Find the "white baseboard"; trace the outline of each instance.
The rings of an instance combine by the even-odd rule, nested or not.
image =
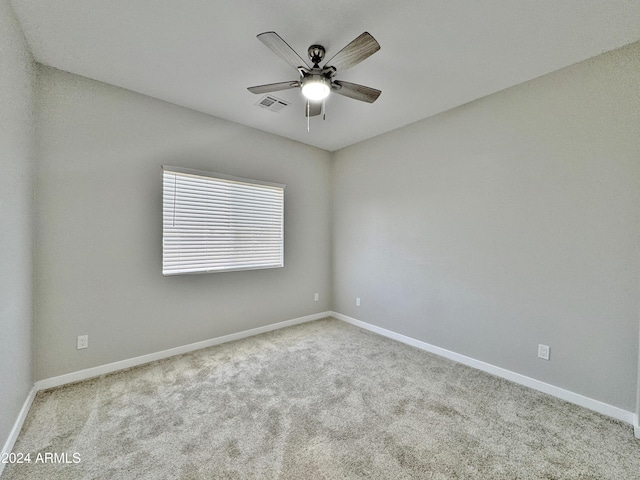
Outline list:
[[[8,454],[12,452],[13,448],[21,430],[28,413],[38,390],[34,385],[29,393],[22,407],[11,431],[0,453],[0,457],[4,457],[4,454]],[[1,462],[0,463],[0,477],[6,464]]]
[[[640,422],[638,414],[635,414],[634,417],[634,434],[637,439],[640,439]]]
[[[512,371],[483,362],[391,331],[347,316],[336,312],[332,312],[333,317],[353,325],[449,359],[519,384],[542,392],[613,418],[623,421],[634,426],[635,436],[640,439],[640,428],[638,424],[637,416],[633,413],[605,403],[517,373]]]
[[[96,377],[109,373],[166,358],[186,353],[216,345],[253,336],[279,329],[324,318],[330,316],[332,312],[319,313],[251,329],[182,346],[129,359],[119,361],[83,370],[45,379],[35,382],[36,391],[47,389]]]

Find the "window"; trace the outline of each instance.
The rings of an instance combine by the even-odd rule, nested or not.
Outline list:
[[[284,267],[283,213],[284,209],[284,185],[263,182],[168,166],[163,166],[163,275],[272,268]]]

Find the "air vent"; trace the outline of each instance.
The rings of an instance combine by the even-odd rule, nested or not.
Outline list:
[[[278,112],[290,104],[285,101],[273,96],[267,95],[255,104],[261,107],[269,110],[273,112]]]

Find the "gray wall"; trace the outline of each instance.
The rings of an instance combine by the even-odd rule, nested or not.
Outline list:
[[[37,91],[36,270],[35,376],[36,380],[315,313],[330,310],[330,153],[101,83],[41,66]],[[287,184],[285,192],[285,267],[281,269],[167,277],[161,275],[161,164],[168,164]],[[76,335],[89,334],[89,349],[75,350]],[[320,302],[314,302],[314,292],[320,293]]]
[[[630,411],[635,411],[640,297],[640,44],[634,44],[337,152],[333,165],[333,229],[334,311],[547,382]],[[538,343],[551,345],[551,361],[536,359]],[[362,297],[362,307],[355,307],[355,297]]]
[[[34,64],[21,31],[11,8],[6,0],[0,0],[0,223],[2,227],[0,231],[0,449],[3,446],[32,386],[31,367],[32,291],[33,158],[32,159]]]

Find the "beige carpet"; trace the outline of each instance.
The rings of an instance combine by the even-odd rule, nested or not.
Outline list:
[[[7,466],[1,480],[32,479],[354,479],[640,479],[640,446],[630,426],[523,387],[356,328],[333,319],[326,319],[215,347],[38,394],[13,452],[30,453],[33,460],[47,452],[80,456],[80,464],[36,463]]]

